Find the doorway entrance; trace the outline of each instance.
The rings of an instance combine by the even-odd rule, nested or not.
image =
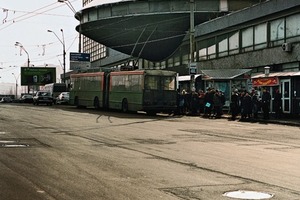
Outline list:
[[[290,113],[291,111],[291,83],[290,79],[284,79],[280,80],[280,87],[282,95],[282,109],[283,113]]]

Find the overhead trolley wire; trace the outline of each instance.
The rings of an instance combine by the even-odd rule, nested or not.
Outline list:
[[[23,21],[36,16],[39,15],[45,15],[62,16],[66,16],[66,15],[48,14],[46,12],[56,9],[65,5],[61,4],[61,5],[54,7],[51,7],[56,4],[58,3],[56,2],[54,3],[53,3],[35,10],[30,12],[28,12],[23,11],[23,12],[27,13],[20,16],[18,16],[9,20],[4,20],[6,21],[2,24],[0,26],[5,26],[2,28],[0,28],[0,31],[7,28],[12,25],[18,22]],[[16,11],[3,8],[0,8],[6,11],[7,12],[11,11],[14,12],[18,12]],[[43,9],[50,7],[49,9],[45,10]],[[6,24],[10,22],[11,22],[10,24],[6,25]],[[68,17],[70,17],[69,15]]]

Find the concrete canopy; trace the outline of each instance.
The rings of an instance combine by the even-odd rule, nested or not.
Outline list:
[[[114,3],[95,5],[85,8],[76,14],[76,18],[80,21],[80,25],[76,26],[76,30],[87,37],[108,47],[129,55],[134,57],[143,58],[152,61],[160,61],[165,59],[172,55],[180,45],[183,39],[188,33],[190,26],[190,0],[152,0],[148,1],[142,0],[135,1],[122,1]],[[235,9],[240,8],[239,6],[229,6],[228,1],[236,2],[236,0],[195,0],[195,12],[194,10],[195,26],[209,20],[228,13],[231,7]],[[246,1],[248,6],[260,0],[244,0],[243,5]]]

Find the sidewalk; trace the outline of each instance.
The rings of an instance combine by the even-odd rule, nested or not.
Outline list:
[[[262,116],[260,116],[257,118],[245,119],[241,120],[239,115],[238,117],[237,115],[237,119],[234,121],[248,122],[252,123],[255,122],[268,124],[268,123],[272,124],[276,124],[292,126],[296,126],[300,127],[300,116],[290,117],[292,116],[282,116],[282,117],[278,119],[273,116],[270,113],[270,119],[267,120],[262,118]],[[223,118],[230,120],[231,115],[226,113],[222,115],[222,119]]]

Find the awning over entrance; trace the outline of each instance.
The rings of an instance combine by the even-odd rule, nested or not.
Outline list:
[[[270,86],[274,86],[279,85],[279,77],[285,77],[300,76],[300,72],[279,72],[275,73],[271,73],[267,76],[264,74],[260,74],[253,76],[252,77],[252,83],[253,87]]]
[[[202,75],[203,73],[202,80],[230,80],[238,77],[245,78],[250,78],[250,75],[251,69],[221,69],[217,70],[201,70]]]

